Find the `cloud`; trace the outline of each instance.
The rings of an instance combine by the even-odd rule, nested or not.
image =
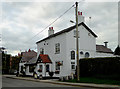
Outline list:
[[[28,2],[4,2],[2,5],[2,22],[0,25],[0,29],[2,29],[3,41],[3,46],[7,47],[9,51],[9,53],[15,54],[16,51],[17,53],[20,49],[23,51],[27,49],[32,48],[34,49],[36,46],[35,42],[47,36],[47,32],[48,28],[40,34],[35,37],[34,37],[37,33],[41,31],[52,22],[57,18],[75,3],[73,2]],[[98,35],[97,42],[97,43],[102,44],[105,40],[109,41],[109,47],[113,49],[114,50],[117,45],[117,18],[118,20],[117,13],[118,15],[117,8],[117,3],[103,2],[100,3],[96,2],[80,2],[79,5],[79,10],[83,12],[83,14],[86,18],[86,24]],[[63,16],[63,17],[58,20],[52,25],[50,25],[54,27],[55,32],[57,32],[75,24],[73,24],[68,21],[72,20],[75,21],[75,8],[73,8],[68,12]],[[89,17],[92,17],[91,21],[87,18]],[[108,33],[109,30],[109,35]],[[114,32],[114,36],[113,34]]]

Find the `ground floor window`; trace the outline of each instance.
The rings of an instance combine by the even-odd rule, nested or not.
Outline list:
[[[71,62],[71,69],[74,70],[75,70],[75,62]]]
[[[85,54],[85,58],[89,58],[90,55],[87,51]]]
[[[21,71],[23,71],[23,66],[21,66]]]
[[[49,65],[46,65],[46,72],[49,72]]]
[[[56,67],[56,70],[60,70],[60,67],[59,62],[57,62],[55,63]]]
[[[35,66],[34,65],[30,65],[29,68],[29,72],[34,72]]]
[[[55,62],[55,69],[56,67],[55,73],[58,74],[59,74],[60,70],[60,66],[59,63],[61,62],[57,61],[59,62]]]
[[[42,72],[43,68],[42,64],[41,66],[40,64],[39,67],[38,72]]]

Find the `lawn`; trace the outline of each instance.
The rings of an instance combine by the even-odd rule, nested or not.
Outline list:
[[[64,81],[67,82],[80,83],[88,83],[101,84],[105,84],[116,85],[120,85],[120,81],[107,79],[101,79],[95,78],[85,77],[81,77],[79,82],[78,80],[77,82],[77,79],[72,80],[68,80]]]

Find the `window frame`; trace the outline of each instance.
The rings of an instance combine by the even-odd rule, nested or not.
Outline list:
[[[46,72],[49,72],[50,68],[50,65],[48,63],[46,66]],[[48,69],[47,70],[47,68],[48,68]]]
[[[71,62],[71,70],[75,70],[75,62]],[[74,69],[73,67],[74,65]]]
[[[55,64],[55,69],[56,71],[60,71],[60,66],[58,65],[59,61],[56,61]]]
[[[60,52],[60,43],[56,43],[55,46],[55,54],[59,54]]]
[[[71,60],[75,60],[75,51],[73,49],[71,52]]]
[[[89,58],[90,57],[90,53],[88,52],[85,53],[85,58]]]
[[[44,48],[40,48],[40,54],[44,54]]]

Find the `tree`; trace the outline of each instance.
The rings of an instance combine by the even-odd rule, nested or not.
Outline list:
[[[12,57],[11,64],[11,69],[18,70],[20,59],[21,61],[21,57],[15,56],[16,57]]]
[[[120,49],[119,45],[118,45],[114,52],[114,55],[120,55]]]

